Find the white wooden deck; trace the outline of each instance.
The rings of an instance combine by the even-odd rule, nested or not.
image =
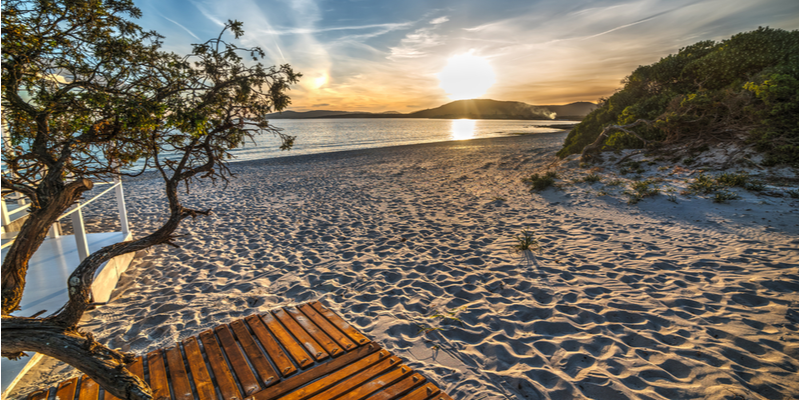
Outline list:
[[[12,314],[19,316],[30,316],[42,310],[47,310],[46,315],[56,312],[68,301],[66,280],[80,262],[75,237],[70,235],[53,238],[47,238],[31,259],[27,276],[26,284],[19,310]],[[132,253],[113,259],[104,265],[96,274],[92,289],[94,302],[107,302],[121,274],[128,268],[133,257]],[[37,355],[17,361],[12,361],[5,358],[0,359],[2,374],[2,387],[3,399],[12,390],[18,378],[42,358]],[[121,232],[86,234],[90,254],[107,245],[131,239],[130,232],[125,235]],[[8,248],[2,249],[2,258],[5,258]]]

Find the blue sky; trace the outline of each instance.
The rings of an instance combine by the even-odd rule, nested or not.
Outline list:
[[[489,61],[497,80],[481,98],[521,101],[539,105],[591,101],[612,94],[620,85],[620,81],[639,65],[646,65],[699,40],[720,40],[762,26],[792,30],[798,28],[798,4],[796,0],[612,1],[478,1],[362,0],[340,1],[304,0],[134,0],[144,14],[138,22],[146,30],[155,30],[165,36],[165,49],[185,54],[191,50],[190,44],[216,36],[226,19],[243,20],[245,32],[241,45],[261,47],[267,54],[264,65],[288,63],[304,74],[300,84],[292,87],[292,110],[317,109],[408,112],[434,107],[451,101],[436,77],[451,57],[469,52]]]

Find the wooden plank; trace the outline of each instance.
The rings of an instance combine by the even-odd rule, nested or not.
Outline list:
[[[357,387],[356,387],[345,394],[341,399],[362,400],[371,394],[377,391],[382,391],[407,376],[410,377],[414,371],[407,366],[401,365],[400,367],[392,369],[385,373],[376,377],[367,377],[368,381],[364,383],[356,380],[361,374],[351,379]],[[344,382],[339,386],[344,386],[348,382]]]
[[[182,354],[179,346],[175,346],[165,351],[166,358],[169,369],[169,377],[171,382],[175,400],[193,400],[194,397],[184,364]]]
[[[310,303],[314,309],[324,316],[330,322],[341,330],[352,340],[359,345],[364,345],[370,342],[370,340],[331,310],[315,300],[314,302]]]
[[[340,330],[319,313],[312,306],[305,304],[298,307],[303,313],[329,336],[341,347],[346,351],[353,350],[357,345]]]
[[[311,398],[313,400],[324,400],[333,399],[345,394],[350,398],[350,393],[358,388],[366,382],[385,374],[400,364],[401,360],[395,356],[391,356],[365,369],[350,377],[343,380],[342,378],[336,380],[335,386],[329,388],[323,392],[318,394]],[[407,367],[403,367],[403,374],[409,373],[410,369]],[[355,395],[354,399],[360,399],[361,397]],[[363,395],[369,394],[373,391],[371,390]]]
[[[195,337],[191,337],[186,339],[182,342],[188,363],[198,395],[199,400],[216,400],[217,398],[214,384],[212,381],[198,343]]]
[[[313,381],[323,376],[339,370],[360,360],[364,360],[368,357],[377,355],[380,347],[374,343],[370,343],[331,361],[317,366],[283,381],[276,385],[257,393],[248,400],[273,400],[299,387],[308,382]],[[383,355],[366,362],[376,362],[383,358],[388,357],[389,353],[383,349]]]
[[[318,394],[330,388],[349,377],[373,366],[377,364],[385,364],[389,367],[388,361],[394,357],[386,350],[381,350],[343,367],[291,392],[284,395],[280,400],[302,400]]]
[[[144,381],[143,364],[143,357],[138,357],[132,364],[127,367],[130,372],[138,377]],[[104,390],[104,400],[120,400],[120,399],[108,392]]]
[[[55,400],[73,400],[77,389],[78,378],[77,377],[61,382],[58,386],[56,391]]]
[[[224,400],[237,400],[242,398],[233,376],[226,362],[212,330],[208,330],[201,333],[199,336],[211,367],[216,379],[217,385],[222,395]]]
[[[238,320],[231,323],[230,325],[243,349],[246,356],[261,378],[261,383],[266,387],[278,382],[279,378],[277,373],[268,360],[263,354],[253,338],[243,320]]]
[[[153,392],[153,400],[167,400],[171,399],[164,358],[163,357],[160,350],[155,350],[148,353],[147,356],[149,371],[149,384]]]
[[[244,319],[255,334],[262,347],[266,350],[269,357],[274,362],[276,367],[284,378],[295,373],[297,369],[269,332],[260,318],[254,314]],[[305,360],[305,367],[313,362],[300,345],[292,340],[299,353],[303,353],[303,360]],[[239,333],[236,330],[236,326],[232,323],[235,332],[239,337]],[[280,325],[276,320],[276,324]],[[280,327],[281,331],[284,328]]]
[[[245,357],[235,340],[233,334],[228,325],[220,325],[214,329],[221,342],[223,348],[241,386],[244,391],[244,395],[248,396],[262,389],[257,378],[248,364]]]
[[[281,309],[277,309],[272,313],[287,329],[290,333],[294,335],[300,343],[310,353],[312,357],[318,361],[326,358],[329,356],[328,352],[319,345],[316,340],[309,335],[288,313]],[[285,343],[281,337],[276,334],[282,344],[286,347]],[[272,329],[269,323],[262,317],[269,328]],[[298,362],[299,365],[303,366],[303,364]]]
[[[46,400],[48,397],[49,393],[49,389],[47,390],[40,389],[28,395],[27,400]]]
[[[424,386],[420,388],[416,389],[410,393],[402,397],[401,396],[401,400],[421,400],[432,399],[436,397],[434,397],[442,394],[440,389],[434,384],[429,382]]]
[[[97,400],[99,396],[99,390],[100,388],[98,384],[86,375],[83,375],[81,379],[80,390],[78,397],[79,400]]]
[[[393,400],[397,398],[401,395],[411,390],[417,386],[425,384],[425,378],[418,373],[414,373],[413,375],[408,376],[396,383],[378,392],[367,398],[367,400]],[[433,394],[432,389],[430,394]]]
[[[296,307],[284,307],[285,311],[316,340],[331,356],[336,357],[342,355],[344,352],[340,346],[336,343],[301,312]],[[291,332],[296,334],[297,334],[293,331]]]

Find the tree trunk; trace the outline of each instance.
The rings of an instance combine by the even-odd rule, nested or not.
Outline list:
[[[30,259],[46,238],[50,226],[57,221],[61,214],[71,206],[83,193],[93,187],[93,183],[87,179],[80,179],[67,185],[61,191],[55,190],[55,196],[40,195],[34,205],[39,206],[31,210],[30,215],[20,230],[19,234],[7,253],[2,265],[2,315],[8,315],[18,308],[24,289],[28,267]],[[43,192],[37,190],[37,195]]]
[[[128,371],[124,366],[134,361],[133,355],[112,350],[94,340],[90,334],[85,334],[73,328],[60,326],[44,319],[2,316],[2,356],[12,358],[19,357],[23,351],[34,351],[60,360],[73,366],[86,374],[106,390],[118,398],[128,400],[152,400],[152,392],[145,382]]]
[[[595,153],[599,152],[608,136],[613,132],[618,131],[622,131],[632,135],[643,141],[645,145],[651,143],[635,132],[629,129],[642,124],[650,125],[654,121],[640,119],[630,124],[622,125],[607,125],[594,142],[584,148],[581,154],[581,161],[588,161]]]

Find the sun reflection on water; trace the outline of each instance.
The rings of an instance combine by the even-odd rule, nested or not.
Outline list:
[[[476,120],[464,119],[458,119],[456,120],[452,120],[451,129],[451,136],[453,140],[462,140],[471,139],[475,137],[475,130]]]

